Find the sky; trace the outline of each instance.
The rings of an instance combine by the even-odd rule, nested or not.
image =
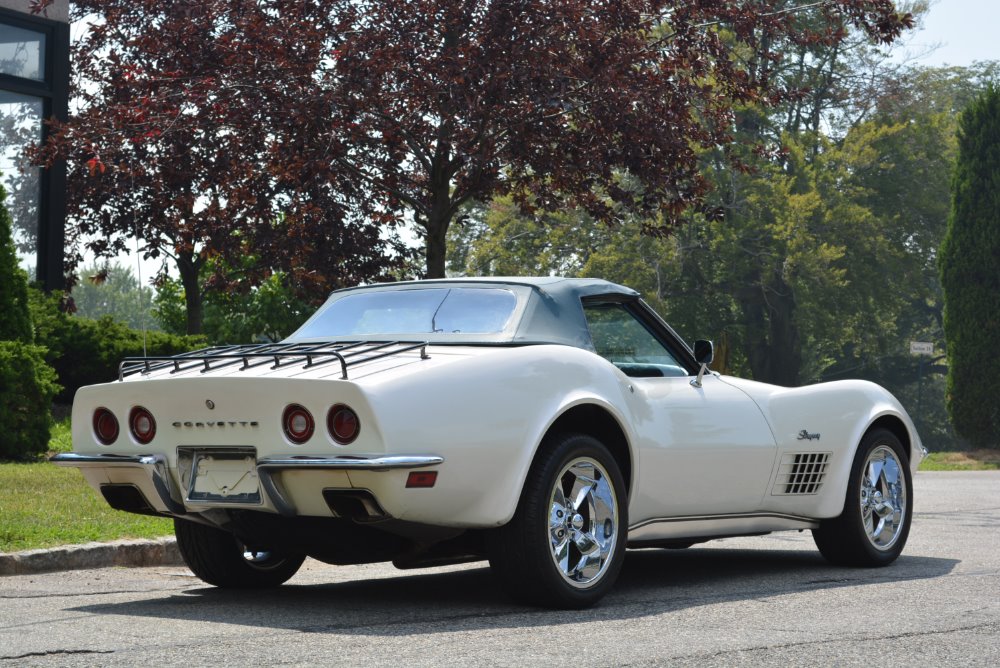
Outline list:
[[[933,66],[949,65],[966,66],[977,60],[1000,60],[1000,41],[997,30],[1000,25],[1000,0],[932,0],[931,8],[921,21],[921,26],[905,39],[906,44],[894,50],[899,58],[907,54],[915,57],[914,65]]]

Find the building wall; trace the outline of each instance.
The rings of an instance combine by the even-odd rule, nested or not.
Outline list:
[[[63,287],[64,228],[66,217],[66,165],[62,161],[45,168],[29,164],[23,149],[45,140],[46,130],[43,118],[66,119],[68,112],[70,26],[68,20],[68,0],[57,0],[38,15],[31,15],[31,0],[0,0],[0,180],[6,192],[5,205],[12,218],[12,230],[19,261],[32,277],[51,291]]]
[[[64,22],[69,22],[69,4],[68,0],[54,0],[41,16],[54,20]],[[0,7],[22,12],[26,13],[30,13],[31,0],[0,0]]]

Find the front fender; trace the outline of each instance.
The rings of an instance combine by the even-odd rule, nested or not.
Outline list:
[[[773,431],[778,448],[778,455],[763,509],[818,518],[837,517],[843,510],[846,486],[855,455],[863,437],[877,421],[888,418],[900,421],[906,430],[910,444],[910,468],[915,471],[922,457],[923,449],[914,425],[899,402],[885,389],[871,382],[854,380],[830,382],[799,388],[782,388],[754,382],[727,378],[726,381],[741,388],[758,403]],[[785,496],[776,492],[775,486],[783,456],[810,452],[829,453],[830,458],[821,490],[811,497]],[[814,439],[800,437],[803,432],[819,437]]]

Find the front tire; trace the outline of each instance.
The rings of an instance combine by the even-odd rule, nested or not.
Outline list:
[[[582,608],[594,604],[609,591],[617,578],[623,563],[628,525],[626,488],[617,463],[605,446],[591,436],[571,434],[559,436],[543,445],[529,471],[515,515],[508,524],[490,533],[488,545],[491,568],[497,573],[511,596],[520,602],[554,608]]]
[[[877,567],[889,565],[899,556],[907,540],[912,514],[912,482],[907,455],[898,437],[888,430],[876,429],[865,435],[857,451],[850,475],[844,509],[840,516],[822,521],[819,528],[813,530],[814,539],[822,555],[830,562],[839,565],[867,567]]]
[[[209,584],[225,588],[267,588],[281,585],[296,573],[305,559],[305,555],[266,551],[250,550],[231,533],[193,521],[175,518],[174,527],[178,548],[186,564],[197,577]]]

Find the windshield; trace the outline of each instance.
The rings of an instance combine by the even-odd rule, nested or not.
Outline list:
[[[517,299],[512,291],[501,288],[462,288],[393,289],[345,295],[326,304],[289,339],[328,339],[358,336],[443,333],[496,334],[504,331],[516,307]]]

